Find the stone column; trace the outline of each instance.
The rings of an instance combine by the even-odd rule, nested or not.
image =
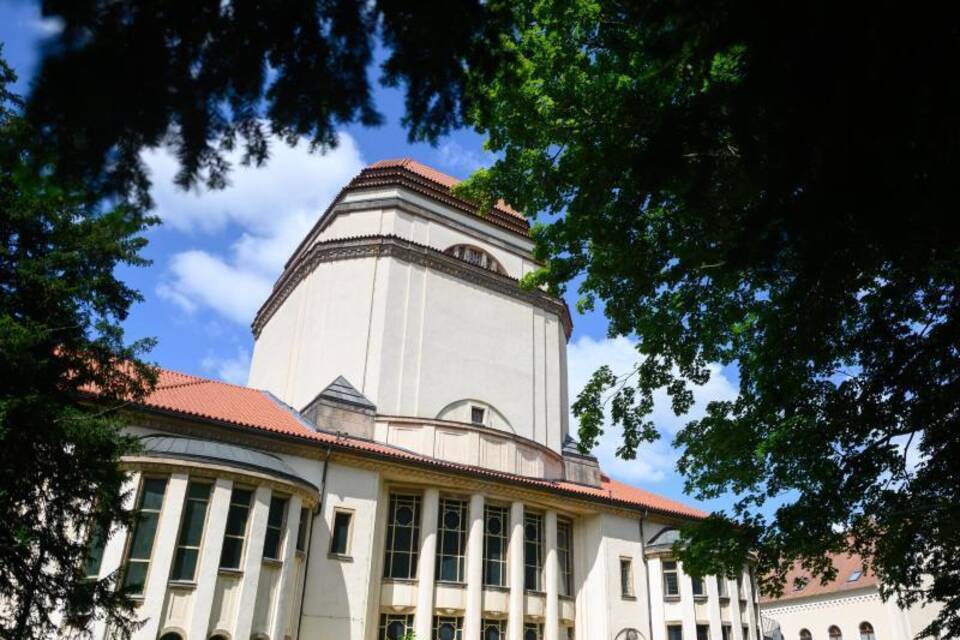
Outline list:
[[[286,630],[290,608],[290,600],[294,598],[293,589],[296,570],[295,550],[298,532],[302,499],[299,495],[293,495],[289,498],[287,515],[282,545],[282,566],[277,591],[272,605],[273,614],[270,637],[280,639],[286,636]]]
[[[188,483],[188,475],[181,473],[175,473],[168,479],[153,546],[144,592],[144,599],[138,615],[146,622],[134,635],[135,639],[150,640],[156,638],[160,629],[160,621],[179,530],[182,511]]]
[[[696,639],[696,619],[694,599],[692,587],[692,579],[684,570],[683,563],[678,561],[677,565],[679,573],[680,599],[680,606],[682,614],[682,620],[683,638]]]
[[[105,544],[98,579],[102,580],[119,571],[122,564],[125,545],[128,533],[128,529],[122,525],[111,532]],[[133,509],[137,491],[140,481],[140,474],[135,472],[130,474],[121,491],[126,493],[123,505],[124,509],[129,510]],[[104,636],[106,629],[103,620],[97,620],[92,627],[93,638],[98,640]]]
[[[741,593],[736,580],[728,580],[728,592],[730,596],[730,605],[732,632],[732,637],[738,640],[742,639],[742,620],[740,610],[740,603]]]
[[[651,608],[650,615],[653,621],[652,630],[652,640],[665,640],[666,636],[666,632],[664,624],[665,618],[664,595],[662,565],[663,559],[659,556],[653,556],[648,558],[647,565],[650,576],[649,580]]]
[[[509,611],[507,635],[507,640],[522,640],[524,617],[524,506],[521,501],[512,502],[510,515],[511,530],[508,555],[509,569]]]
[[[245,543],[243,563],[243,576],[241,581],[237,607],[237,617],[234,638],[250,638],[254,612],[262,565],[262,556],[272,491],[268,486],[258,486],[254,496],[252,510],[249,517],[247,536]]]
[[[559,640],[559,568],[557,550],[557,512],[550,510],[545,513],[544,521],[545,551],[545,569],[544,573],[546,598],[545,605],[544,640]]]
[[[708,600],[708,609],[710,629],[710,636],[712,640],[722,640],[722,617],[719,596],[719,581],[726,578],[722,576],[715,576],[711,575],[704,578]]]
[[[432,623],[434,604],[435,572],[436,561],[437,529],[439,506],[439,490],[435,488],[428,488],[424,492],[421,508],[421,541],[418,562],[417,575],[418,581],[417,602],[414,625],[416,638],[432,638]]]
[[[463,637],[469,639],[480,639],[482,616],[483,559],[484,513],[484,496],[480,494],[472,494],[469,505],[469,525],[466,554],[466,604]]]
[[[193,609],[188,630],[188,638],[205,638],[208,632],[211,612],[218,575],[219,564],[232,491],[233,480],[219,478],[214,482],[208,507],[208,512],[197,569],[197,584],[193,597]]]

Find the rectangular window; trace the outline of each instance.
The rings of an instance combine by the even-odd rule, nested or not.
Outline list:
[[[248,518],[253,494],[252,490],[234,487],[232,491],[219,567],[226,569],[240,570],[241,565]]]
[[[420,496],[392,494],[390,498],[388,517],[388,526],[386,542],[386,553],[383,577],[395,579],[412,579],[416,577],[419,542]]]
[[[524,589],[531,591],[542,591],[543,545],[543,521],[541,516],[527,512],[524,517]]]
[[[678,624],[668,624],[667,627],[667,640],[683,640],[682,625]]]
[[[485,420],[485,409],[480,407],[471,407],[471,422],[475,424],[484,424]]]
[[[572,549],[573,545],[572,528],[572,523],[564,520],[558,520],[557,527],[557,550],[559,569],[559,595],[570,597],[574,596],[573,573],[573,566]]]
[[[123,585],[131,595],[142,595],[145,586],[146,578],[167,482],[166,478],[145,478],[142,484],[137,507],[137,514],[129,546],[124,574]]]
[[[738,596],[740,600],[745,601],[746,599],[746,595],[743,586],[743,577],[742,573],[737,575],[736,580],[737,584]]]
[[[664,596],[668,598],[674,598],[679,597],[680,593],[679,586],[679,576],[676,561],[665,561],[662,563],[663,571],[663,582]]]
[[[729,598],[728,584],[726,576],[722,575],[717,577],[718,589],[718,594],[720,598],[724,599]]]
[[[305,551],[309,533],[310,511],[307,507],[302,506],[300,512],[296,542],[296,551],[303,554]]]
[[[484,512],[484,575],[483,582],[485,586],[505,587],[507,574],[506,563],[506,557],[508,546],[508,534],[510,523],[509,508],[487,505]]]
[[[281,560],[282,548],[283,532],[287,514],[288,499],[282,496],[274,495],[271,499],[264,542],[263,559]]]
[[[211,488],[211,484],[207,482],[189,482],[182,515],[177,545],[171,570],[171,580],[191,582],[195,579],[195,575],[203,534]]]
[[[334,523],[332,535],[330,553],[337,555],[348,555],[350,550],[350,538],[353,512],[337,510],[334,516]]]
[[[566,639],[569,640],[575,640],[575,629],[573,626],[569,626],[567,627],[566,628]]]
[[[434,640],[461,640],[462,636],[462,630],[463,618],[451,616],[433,616],[433,632],[432,636]]]
[[[442,498],[439,505],[438,517],[436,580],[462,583],[465,579],[464,566],[466,538],[467,502],[454,499]]]
[[[543,636],[543,625],[536,623],[524,623],[523,640],[542,640]]]
[[[709,625],[703,624],[696,624],[696,636],[697,640],[709,640]]]
[[[503,619],[483,619],[481,626],[481,640],[506,640],[507,635],[507,621]]]
[[[706,593],[704,580],[701,578],[691,577],[692,585],[692,590],[694,597],[699,598],[705,598],[707,594]]]
[[[742,628],[742,636],[743,640],[749,640],[750,636],[749,632],[749,628],[747,625],[743,625]]]
[[[622,598],[634,598],[635,596],[633,583],[632,560],[629,558],[620,557],[620,572],[621,592]]]
[[[95,524],[92,529],[92,532],[87,543],[87,548],[83,566],[83,573],[86,580],[98,580],[106,541],[106,537],[101,527]]]
[[[722,640],[732,640],[732,626],[729,624],[723,624],[721,629],[722,633]]]
[[[381,614],[380,617],[378,640],[405,640],[414,631],[414,616],[411,614]]]

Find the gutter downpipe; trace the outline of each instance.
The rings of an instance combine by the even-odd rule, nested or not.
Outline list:
[[[301,599],[299,607],[297,622],[296,634],[295,638],[299,639],[300,635],[305,599],[305,595],[313,537],[313,531],[315,519],[321,513],[324,501],[326,490],[326,483],[329,460],[332,450],[332,445],[328,445],[324,459],[324,465],[321,480],[320,497],[317,505],[314,510],[311,522],[307,547],[304,559],[304,572],[303,581],[301,589]]]
[[[652,602],[650,588],[649,567],[646,555],[646,542],[644,536],[644,521],[648,514],[648,510],[646,508],[640,517],[639,522],[642,560],[644,567],[644,571],[646,587],[647,612],[648,624],[648,639],[653,640]]]

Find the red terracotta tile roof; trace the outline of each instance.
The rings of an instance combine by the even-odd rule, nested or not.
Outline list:
[[[367,167],[369,169],[402,168],[449,189],[459,184],[461,180],[446,174],[410,158],[397,158],[377,161]],[[496,205],[497,209],[521,219],[525,219],[522,213],[517,211],[501,199]]]
[[[315,430],[292,409],[267,392],[167,370],[160,368],[157,386],[142,403],[146,408],[189,418],[196,418],[303,439],[345,450],[485,477],[551,490],[630,508],[639,508],[685,518],[701,518],[707,515],[702,511],[603,476],[601,487],[594,487],[569,482],[533,478],[441,460],[389,445],[342,434]]]
[[[787,575],[783,595],[779,598],[761,597],[761,603],[772,603],[848,591],[877,585],[878,581],[874,573],[864,571],[862,558],[858,555],[833,554],[831,558],[834,565],[838,571],[835,579],[822,585],[819,578],[811,578],[810,573],[797,564]],[[806,578],[807,582],[803,589],[795,591],[794,580],[799,577]],[[850,580],[851,576],[857,571],[862,572],[858,580]]]

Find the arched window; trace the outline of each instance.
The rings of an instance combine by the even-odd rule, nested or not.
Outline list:
[[[829,640],[842,640],[842,633],[840,629],[835,625],[831,625],[828,630],[828,634]]]
[[[484,250],[472,245],[462,244],[458,244],[450,247],[443,253],[477,266],[503,275],[507,275],[503,267],[494,257]]]
[[[178,633],[174,632],[167,632],[160,637],[160,640],[183,640],[182,636]]]
[[[810,631],[806,629],[802,629],[799,633],[799,640],[812,640],[812,635]]]
[[[874,629],[871,623],[864,621],[859,626],[860,640],[876,640],[875,636]]]
[[[229,640],[227,636],[223,634],[217,634],[210,637],[209,640]]]

